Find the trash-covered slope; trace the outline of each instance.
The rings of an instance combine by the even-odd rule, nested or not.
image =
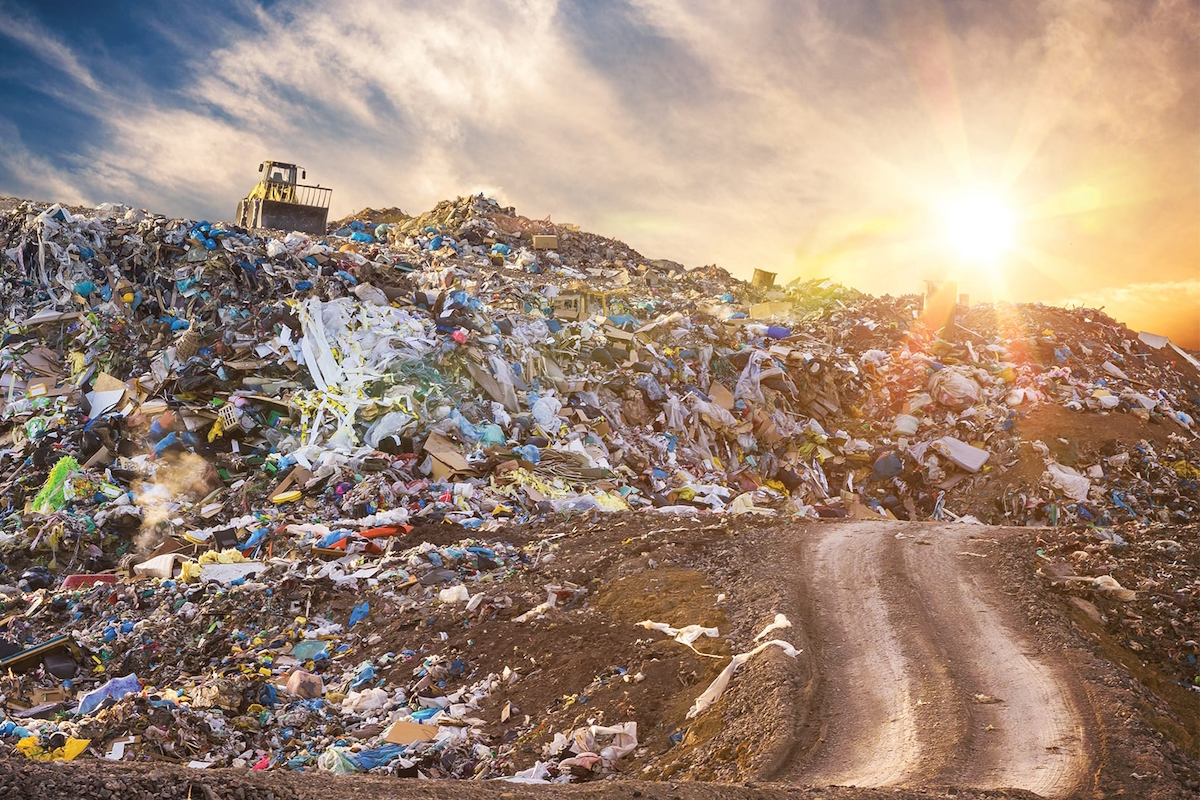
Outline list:
[[[88,413],[94,387],[126,389],[121,428],[161,423],[148,435],[157,452],[195,451],[234,480],[301,465],[326,485],[352,459],[383,450],[408,478],[505,476],[445,514],[483,524],[536,509],[536,504],[724,508],[735,502],[815,515],[882,513],[916,520],[974,515],[984,521],[1025,523],[1029,518],[1185,521],[1196,495],[1189,474],[1200,373],[1169,345],[1156,351],[1100,312],[1026,306],[972,309],[960,317],[952,338],[935,339],[921,317],[922,298],[878,299],[819,281],[775,291],[752,287],[713,267],[694,269],[645,260],[618,242],[519,216],[479,196],[441,205],[421,217],[373,227],[357,222],[318,242],[299,235],[260,236],[132,212],[79,219],[60,209],[17,209],[6,218],[3,311],[10,329],[4,349],[7,420],[35,417],[58,423],[57,407]],[[1049,430],[1021,431],[1048,408],[1068,408],[1099,429],[1120,421],[1122,439],[1080,461],[1079,442],[1060,444]],[[87,462],[99,445],[129,440],[104,418],[93,423],[81,454]],[[225,522],[237,510],[224,498],[205,518]],[[371,507],[373,485],[342,501]],[[533,236],[553,237],[555,249],[534,249]],[[248,479],[241,496],[253,501],[257,482]],[[28,473],[21,485],[37,487],[44,474]],[[578,498],[578,481],[590,481],[593,491]]]
[[[379,225],[369,211],[325,237],[251,232],[113,207],[75,214],[58,206],[17,205],[0,218],[0,311],[6,326],[0,357],[3,552],[11,608],[5,664],[32,670],[9,694],[31,704],[42,689],[68,707],[97,687],[136,693],[113,706],[148,722],[130,752],[197,752],[178,709],[219,718],[220,763],[347,770],[339,715],[372,711],[454,733],[457,757],[443,764],[441,746],[384,742],[382,729],[366,739],[382,767],[464,778],[522,767],[469,721],[507,679],[500,662],[475,672],[468,658],[431,655],[380,624],[378,611],[426,618],[440,642],[461,604],[466,619],[499,618],[584,601],[589,575],[518,594],[479,591],[538,564],[542,546],[505,538],[510,527],[584,512],[971,521],[1048,526],[1044,561],[1074,563],[1077,577],[1118,583],[1055,582],[1111,600],[1164,585],[1153,611],[1179,625],[1131,626],[1135,642],[1151,642],[1177,684],[1195,682],[1194,590],[1170,558],[1171,527],[1194,520],[1200,507],[1196,439],[1200,377],[1191,356],[1151,336],[1140,337],[1096,310],[1017,306],[963,308],[943,331],[922,297],[878,298],[821,280],[782,288],[751,286],[718,269],[647,260],[621,243],[556,223],[526,219],[480,196],[443,203],[417,218],[389,208]],[[607,720],[579,735],[598,761],[556,767],[557,774],[608,768],[629,755],[629,731]],[[1144,559],[1118,560],[1147,546],[1167,564],[1147,574]],[[108,751],[118,728],[100,727],[91,752]],[[563,718],[537,735],[572,734],[580,720]],[[616,669],[586,677],[604,685],[635,680]],[[456,535],[427,539],[431,524],[445,522]],[[79,735],[97,721],[83,714]]]

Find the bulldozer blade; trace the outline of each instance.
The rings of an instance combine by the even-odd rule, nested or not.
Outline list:
[[[269,200],[263,200],[259,220],[260,227],[291,231],[298,231],[320,235],[326,232],[328,208],[302,205]]]

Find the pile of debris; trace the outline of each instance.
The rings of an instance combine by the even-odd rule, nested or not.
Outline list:
[[[503,773],[492,750],[475,735],[475,709],[512,675],[481,673],[410,650],[362,655],[380,642],[351,634],[381,604],[412,610],[460,604],[471,613],[533,614],[580,596],[580,587],[555,585],[533,610],[477,585],[502,582],[537,560],[538,550],[478,539],[507,526],[591,512],[927,519],[1052,526],[1181,524],[1200,515],[1197,428],[1200,376],[1196,359],[1160,338],[1134,334],[1097,311],[1010,306],[963,309],[951,325],[936,324],[922,297],[876,298],[822,280],[777,287],[744,283],[720,269],[647,260],[624,244],[561,224],[526,219],[480,195],[443,203],[419,217],[363,212],[324,237],[245,230],[108,206],[83,213],[25,203],[0,218],[0,393],[0,539],[13,615],[0,622],[6,698],[35,710],[0,729],[33,757],[67,757],[97,742],[111,758],[136,741],[197,760],[219,738],[222,763],[347,771],[375,768],[462,777]],[[560,777],[611,764],[637,747],[636,724],[567,730],[556,752],[585,760],[554,767]],[[455,524],[462,539],[440,546],[407,538],[414,526]],[[342,591],[361,593],[345,621],[324,606]],[[1090,425],[1115,435],[1078,437]]]

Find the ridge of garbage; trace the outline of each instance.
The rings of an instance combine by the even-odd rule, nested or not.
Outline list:
[[[7,678],[6,695],[74,711],[69,719],[10,717],[0,727],[29,758],[72,758],[89,747],[198,751],[168,736],[172,718],[196,714],[223,746],[206,764],[473,777],[506,774],[505,760],[476,733],[478,705],[513,675],[474,675],[464,664],[405,650],[354,661],[347,633],[385,601],[415,608],[429,602],[532,619],[586,595],[581,586],[549,586],[543,604],[523,609],[478,587],[528,566],[540,550],[478,538],[522,523],[630,511],[669,515],[932,520],[1049,527],[1072,537],[1041,557],[1102,550],[1102,560],[1134,544],[1160,559],[1174,552],[1169,528],[1195,522],[1200,505],[1197,429],[1200,377],[1194,357],[1159,337],[1135,333],[1098,311],[1025,304],[963,306],[940,336],[924,296],[876,297],[823,279],[754,286],[713,265],[689,269],[566,224],[527,219],[481,195],[443,202],[420,216],[364,210],[320,237],[169,218],[112,205],[86,210],[25,202],[0,215],[0,392],[0,470],[5,490],[0,526],[7,608],[21,608],[0,651],[0,666],[32,670],[33,680]],[[621,723],[559,732],[539,764],[511,777],[532,781],[593,774],[637,749],[637,726]],[[299,586],[358,597],[348,618],[289,599]],[[190,631],[191,649],[147,655],[143,640],[153,629]],[[462,538],[444,546],[406,539],[415,525],[457,524]],[[1102,438],[1052,435],[1062,415],[1125,434]],[[1116,602],[1131,600],[1136,589],[1109,577],[1090,587]],[[369,747],[300,732],[358,726]],[[382,681],[379,668],[412,661],[412,680],[401,686]],[[117,736],[140,715],[138,739]],[[1194,678],[1181,654],[1178,680]],[[1056,586],[1079,577],[1057,569]]]

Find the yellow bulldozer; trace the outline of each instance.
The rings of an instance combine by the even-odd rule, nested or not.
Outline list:
[[[301,180],[307,179],[305,170],[297,165],[274,161],[266,161],[259,164],[259,172],[264,175],[247,196],[238,203],[236,224],[248,228],[269,228],[290,231],[299,231],[320,235],[326,232],[329,202],[332,189],[298,183],[297,174]]]

